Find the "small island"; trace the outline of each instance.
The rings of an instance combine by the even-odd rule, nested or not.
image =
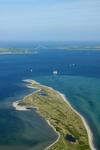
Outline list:
[[[35,90],[35,92],[25,97],[24,98],[23,100],[19,101],[13,103],[13,105],[17,110],[21,110],[21,106],[22,108],[22,110],[29,110],[33,108],[35,108],[38,113],[44,118],[45,118],[47,122],[54,130],[58,135],[58,137],[56,141],[46,148],[44,149],[47,150],[90,150],[91,145],[89,145],[89,143],[88,134],[86,129],[82,120],[76,112],[71,108],[67,102],[67,100],[62,94],[55,90],[47,86],[42,85],[35,81],[31,80],[26,80],[27,83],[28,81],[28,87],[30,86],[34,88]]]

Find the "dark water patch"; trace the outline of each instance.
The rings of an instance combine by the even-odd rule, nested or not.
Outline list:
[[[67,141],[75,143],[76,142],[76,138],[73,136],[69,134],[68,133],[65,137],[65,138]]]
[[[48,94],[44,91],[40,91],[39,94],[41,96],[48,96]]]

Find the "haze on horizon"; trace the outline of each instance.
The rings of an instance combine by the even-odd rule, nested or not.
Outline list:
[[[60,41],[58,40],[65,41],[87,41],[85,40],[92,41],[99,41],[100,39],[100,0],[47,0],[0,0],[0,41],[45,41],[49,40]]]

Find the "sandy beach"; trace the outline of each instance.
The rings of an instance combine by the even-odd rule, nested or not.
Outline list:
[[[21,101],[15,101],[17,102],[13,102],[12,105],[17,111],[24,111],[28,110],[26,106],[20,106],[19,103]]]
[[[96,150],[96,149],[93,143],[93,135],[91,130],[89,126],[86,121],[86,120],[79,112],[75,110],[69,102],[65,95],[54,89],[50,87],[46,86],[44,87],[48,87],[48,88],[56,91],[62,98],[66,103],[68,106],[69,104],[69,106],[81,119],[87,131],[89,142],[89,143],[91,150]]]
[[[91,148],[91,150],[96,150],[96,149],[93,143],[93,135],[91,130],[84,117],[73,108],[63,93],[62,95],[61,93],[57,91],[61,96],[63,99],[69,106],[81,119],[86,129],[88,134],[89,144]]]
[[[88,124],[87,123],[85,118],[78,112],[74,109],[65,96],[65,95],[56,90],[51,87],[50,87],[43,85],[41,86],[48,88],[57,92],[62,98],[71,109],[80,117],[87,131],[89,142],[89,143],[91,150],[96,150],[96,149],[93,143],[93,135],[91,130]],[[18,105],[20,101],[21,100],[15,102],[14,101],[12,105],[16,110],[21,111],[25,111],[30,110],[25,106],[20,106]],[[58,136],[57,140],[50,145],[43,150],[47,150],[51,147],[56,143],[59,141],[60,136],[59,132],[56,131],[56,130],[49,121],[50,120],[46,120],[49,126],[51,126],[54,131],[55,132],[59,135]],[[34,89],[34,87],[32,85],[32,83],[41,84],[33,80],[28,79],[26,80],[22,80],[25,82],[30,84],[26,86],[28,87],[26,88],[33,88]],[[36,92],[40,91],[42,89],[39,89],[30,94],[24,97],[24,98],[30,96]],[[30,106],[30,108],[35,108],[31,106]],[[39,109],[37,108],[36,108],[37,110]]]

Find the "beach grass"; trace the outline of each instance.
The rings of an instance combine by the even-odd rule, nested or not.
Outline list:
[[[31,86],[37,89],[37,92],[25,97],[24,98],[22,101],[19,101],[19,105],[22,106],[27,106],[27,107],[31,106],[38,109],[36,109],[39,114],[40,115],[44,118],[49,121],[49,125],[53,126],[58,135],[58,139],[51,144],[53,145],[48,146],[45,150],[49,149],[50,150],[89,150],[91,149],[89,143],[88,135],[85,127],[81,119],[72,109],[64,100],[60,93],[49,87],[41,85],[36,82],[32,81],[29,81],[32,83],[28,86]],[[75,142],[70,141],[66,139],[66,135],[70,135],[74,137],[75,138]],[[42,96],[40,93],[40,91],[41,91],[46,94],[46,96]]]

